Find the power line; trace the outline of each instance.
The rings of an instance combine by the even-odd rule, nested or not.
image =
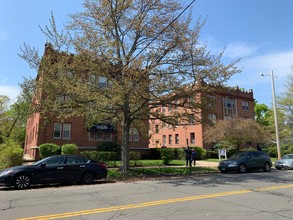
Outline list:
[[[167,28],[169,28],[183,13],[196,1],[194,0],[182,10],[182,12],[177,15],[166,27],[159,32],[157,36],[152,39],[141,51],[128,62],[130,63],[136,58],[146,49],[161,35]]]

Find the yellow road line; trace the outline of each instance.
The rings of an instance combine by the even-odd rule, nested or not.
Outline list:
[[[40,216],[24,218],[17,219],[20,220],[48,220],[66,218],[78,216],[95,214],[102,213],[117,211],[132,209],[135,209],[144,207],[148,207],[167,204],[174,203],[190,201],[203,199],[220,197],[234,195],[249,193],[257,191],[261,192],[262,191],[268,191],[293,187],[293,184],[286,184],[288,185],[276,186],[264,187],[262,188],[241,190],[224,192],[211,194],[193,196],[178,198],[162,200],[153,201],[135,204],[130,204],[126,205],[116,206],[86,210],[56,214]]]

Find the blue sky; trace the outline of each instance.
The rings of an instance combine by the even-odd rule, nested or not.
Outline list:
[[[201,36],[200,40],[208,45],[208,49],[213,53],[218,53],[225,48],[225,53],[223,58],[223,62],[230,62],[238,58],[242,58],[238,65],[242,69],[242,73],[236,75],[231,78],[228,83],[231,86],[238,86],[247,90],[253,89],[254,93],[254,97],[259,103],[263,103],[271,107],[272,99],[271,84],[270,77],[261,77],[260,72],[268,76],[273,69],[275,76],[275,84],[277,97],[282,93],[288,74],[292,74],[291,67],[293,64],[293,27],[292,29],[293,15],[292,11],[293,5],[292,0],[215,0],[197,0],[193,5],[193,18],[195,22],[200,16],[207,19],[206,23],[201,32]],[[21,92],[18,84],[23,81],[23,77],[36,76],[36,72],[30,69],[27,63],[17,56],[20,51],[20,47],[24,42],[39,49],[41,55],[43,52],[46,38],[40,30],[39,26],[44,27],[49,24],[49,20],[52,10],[60,29],[62,24],[68,21],[68,14],[82,10],[82,0],[0,0],[0,94],[8,95],[12,100]],[[192,1],[186,0],[185,5]]]

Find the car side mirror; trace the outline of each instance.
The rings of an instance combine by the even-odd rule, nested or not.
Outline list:
[[[42,163],[41,166],[42,168],[46,167],[46,163]]]

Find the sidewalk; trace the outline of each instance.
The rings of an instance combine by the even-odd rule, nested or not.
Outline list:
[[[211,162],[198,160],[196,162],[196,166],[202,167],[206,167],[217,168],[219,163],[220,162]]]

